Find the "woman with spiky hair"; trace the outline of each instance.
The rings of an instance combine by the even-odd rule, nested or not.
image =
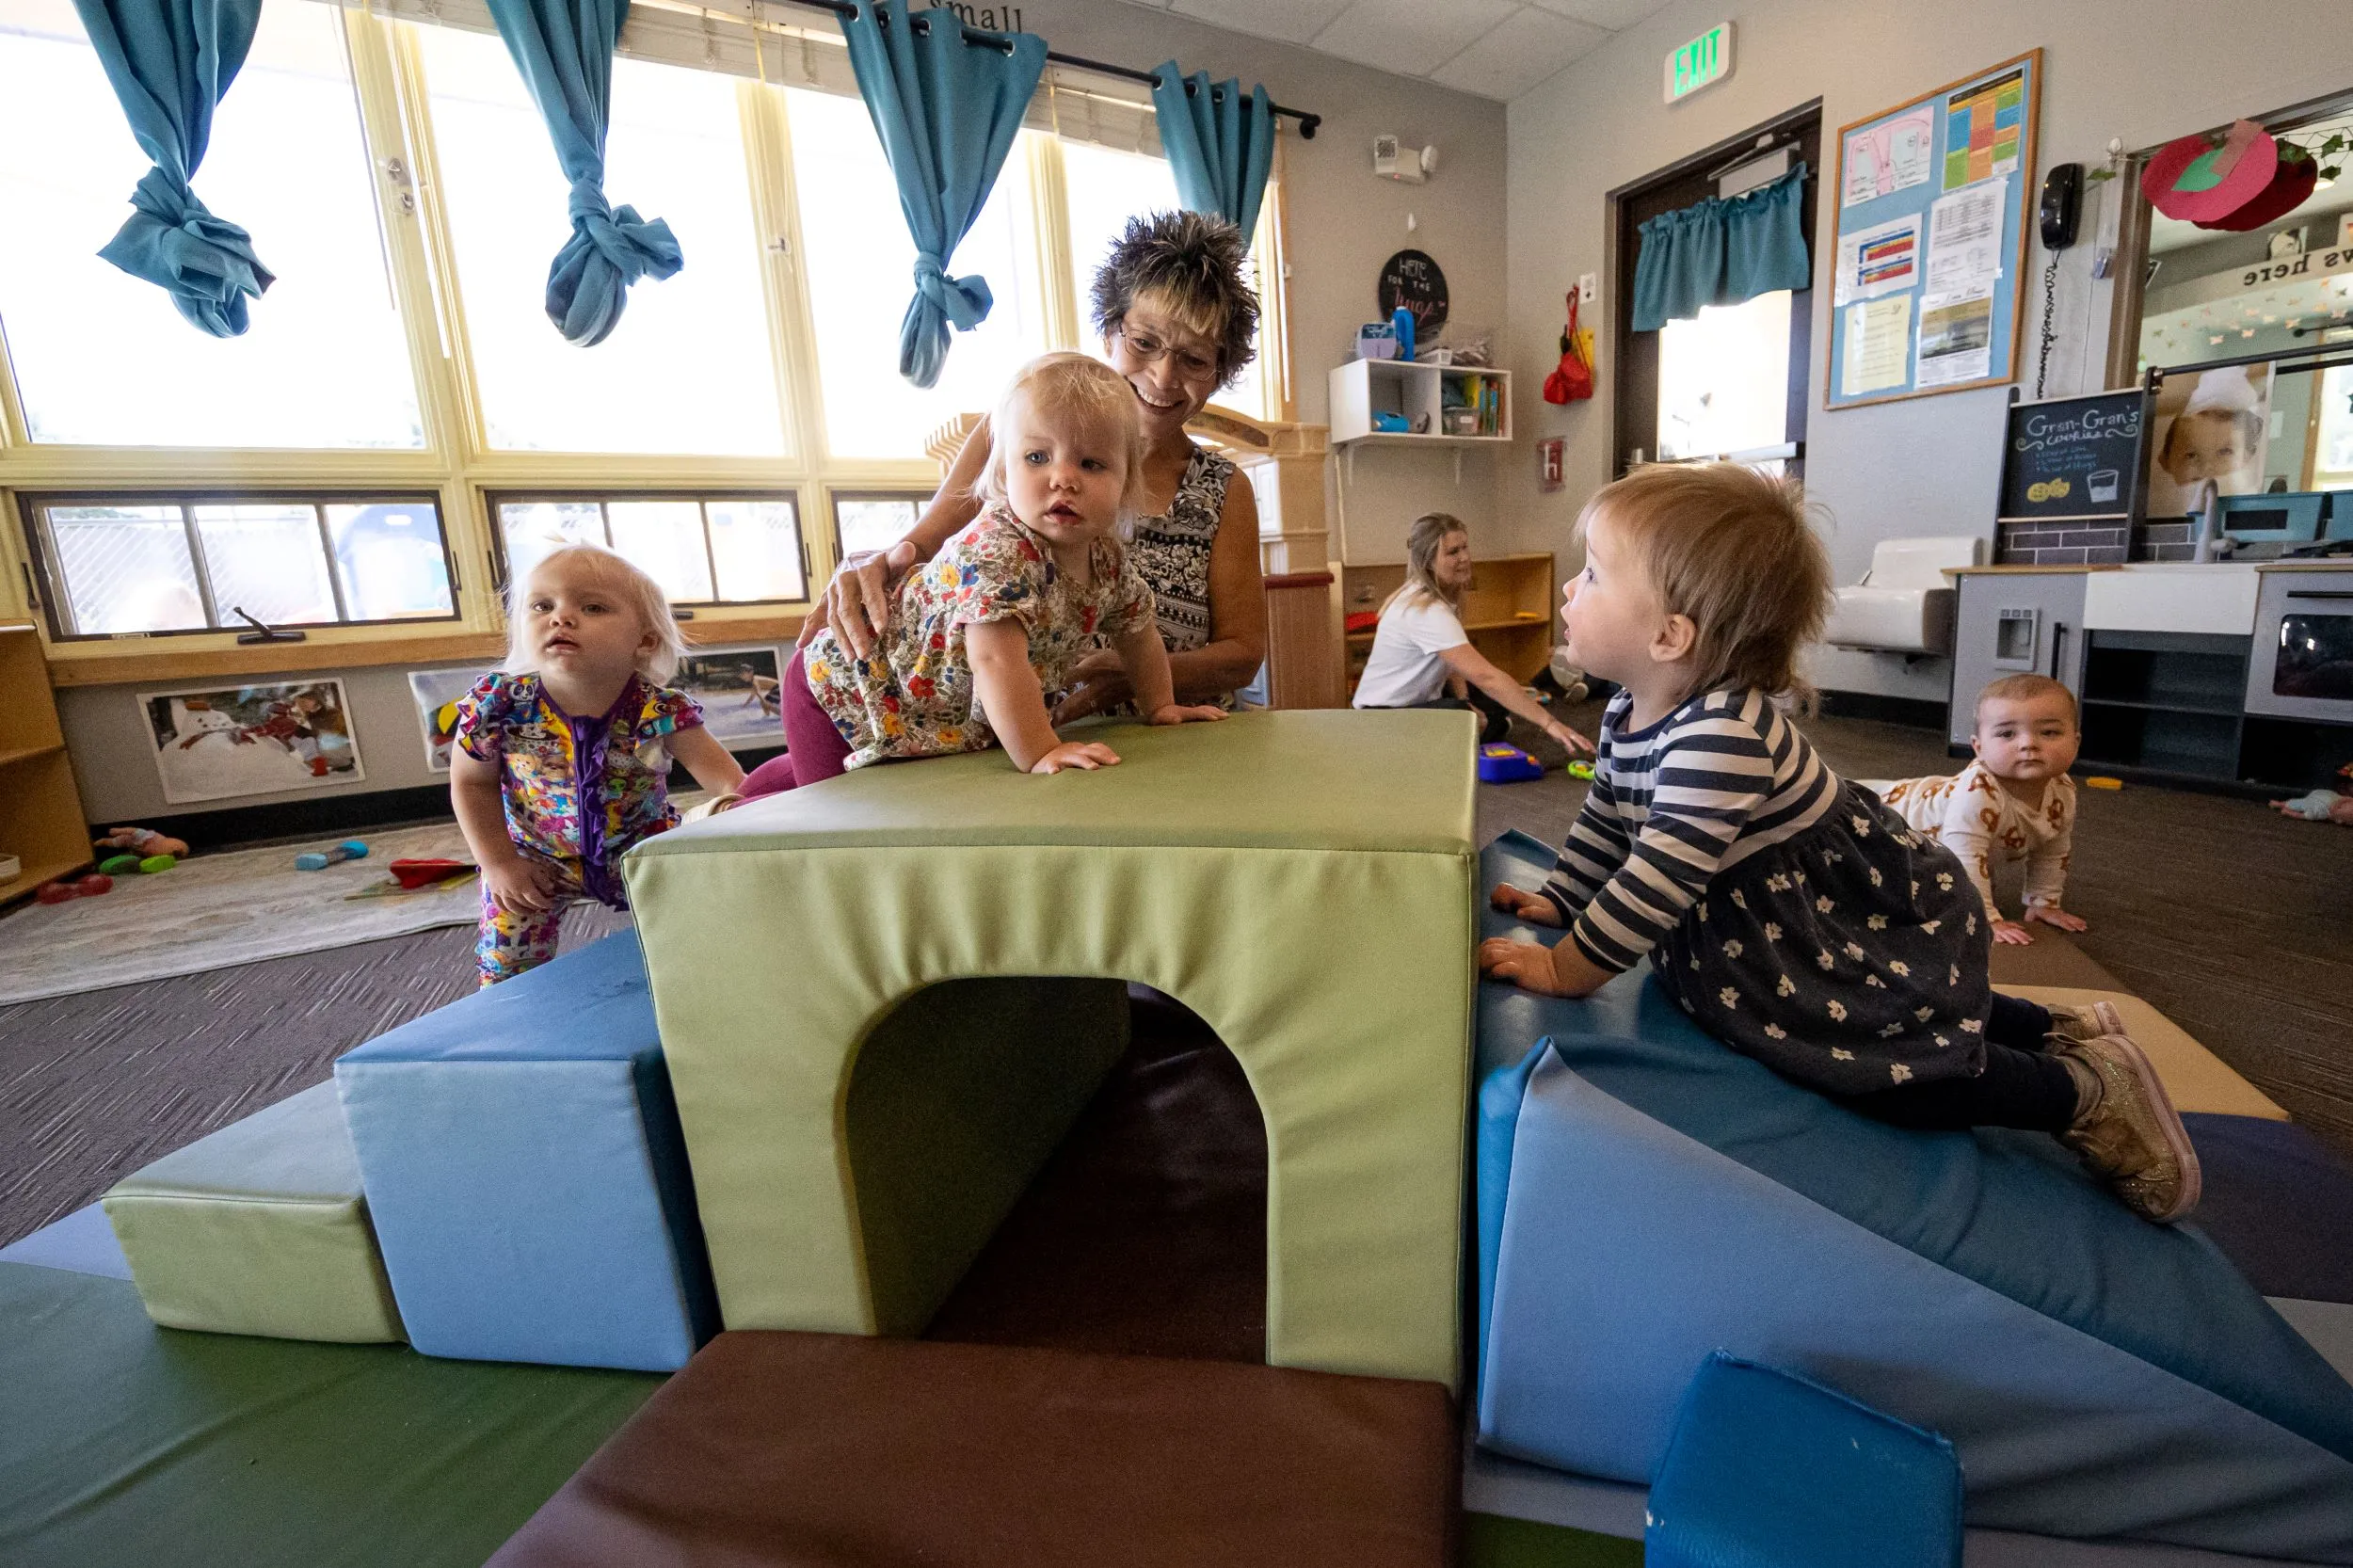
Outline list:
[[[1133,390],[1146,442],[1144,504],[1133,524],[1132,555],[1154,595],[1179,703],[1219,702],[1254,678],[1265,656],[1265,618],[1255,495],[1230,460],[1193,442],[1184,427],[1218,390],[1234,382],[1252,358],[1259,304],[1241,273],[1246,239],[1234,225],[1214,216],[1180,211],[1132,219],[1094,280],[1091,307],[1105,356]],[[855,556],[841,565],[806,634],[825,623],[861,658],[873,646],[890,607],[892,585],[971,521],[981,508],[974,483],[989,467],[994,435],[985,421],[973,431],[928,508],[910,533],[887,552]],[[1053,716],[1057,725],[1127,702],[1131,695],[1116,656],[1105,650],[1081,661]]]

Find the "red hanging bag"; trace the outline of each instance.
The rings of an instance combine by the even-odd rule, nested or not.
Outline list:
[[[1578,296],[1574,290],[1567,295],[1568,323],[1560,339],[1561,360],[1555,370],[1545,378],[1543,392],[1545,401],[1559,406],[1592,398],[1594,390],[1590,332],[1578,327]]]

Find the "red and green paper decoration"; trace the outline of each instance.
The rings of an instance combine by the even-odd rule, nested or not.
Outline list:
[[[2331,134],[2316,150],[2277,137],[2251,121],[2241,120],[2220,134],[2197,134],[2168,144],[2152,158],[2142,177],[2143,192],[2160,214],[2210,231],[2252,232],[2287,214],[2309,198],[2320,178],[2336,176],[2336,168],[2322,168],[2322,159],[2337,155],[2347,145],[2343,134]]]

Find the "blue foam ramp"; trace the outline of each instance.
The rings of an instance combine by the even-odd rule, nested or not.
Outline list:
[[[633,932],[614,936],[419,1018],[343,1056],[335,1073],[386,1267],[413,1347],[428,1355],[671,1371],[717,1328],[716,1304],[640,951]]]
[[[1703,1364],[1685,1393],[1669,1448],[1647,1498],[1645,1568],[1961,1568],[1962,1544],[1961,1472],[1952,1447],[1943,1436],[1905,1424],[1816,1382],[1716,1352]]]
[[[1651,1480],[1689,1369],[1717,1347],[1822,1380],[1901,1420],[1945,1433],[1962,1456],[1971,1526],[2071,1536],[2129,1536],[2249,1555],[2353,1563],[2353,1392],[2196,1228],[2145,1225],[2082,1175],[2054,1140],[2017,1132],[1918,1134],[1869,1122],[1722,1048],[1637,974],[1578,1003],[1482,985],[1480,1052],[1486,1066],[1479,1126],[1480,1438],[1497,1451],[1607,1480]],[[1528,885],[1551,860],[1532,840],[1504,840],[1488,851],[1487,876]],[[1495,916],[1489,931],[1531,934]]]
[[[130,1266],[100,1204],[90,1204],[0,1249],[0,1261],[100,1275],[128,1281],[133,1277]]]

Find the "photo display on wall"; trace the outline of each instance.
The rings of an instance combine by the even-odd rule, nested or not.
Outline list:
[[[2011,381],[2015,375],[2021,321],[2017,286],[2025,260],[2025,230],[2034,168],[2041,52],[2037,50],[1842,128],[1837,135],[1836,233],[1825,407],[1832,409]]]
[[[324,680],[139,695],[137,699],[154,755],[165,799],[173,805],[359,783],[366,777],[349,719],[349,706],[342,680]]]

